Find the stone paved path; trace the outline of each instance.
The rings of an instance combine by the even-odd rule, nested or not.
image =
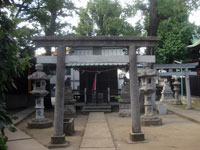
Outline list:
[[[7,138],[8,136],[8,141],[7,146],[8,144],[8,150],[49,150],[46,147],[41,144],[25,133],[16,127],[17,131],[15,132],[14,133],[7,130],[5,131]],[[35,109],[32,107],[31,107],[17,113],[18,114],[12,115],[18,118],[17,120],[13,120],[13,124],[16,125],[18,124],[27,117],[34,113]]]
[[[115,150],[115,145],[114,145],[112,137],[108,126],[107,121],[103,112],[91,112],[89,115],[89,116],[85,131],[80,147],[80,150]]]
[[[49,150],[46,147],[39,143],[31,137],[19,129],[16,129],[18,130],[14,133],[10,132],[11,131],[6,130],[6,134],[8,137],[8,150]]]

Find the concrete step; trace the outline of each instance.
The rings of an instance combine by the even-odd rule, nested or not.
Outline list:
[[[83,107],[82,110],[84,112],[111,112],[111,106],[109,105],[96,105],[90,106],[92,105],[87,105]]]
[[[111,109],[105,109],[107,110],[103,109],[88,109],[90,110],[86,109],[82,109],[83,112],[111,112]]]

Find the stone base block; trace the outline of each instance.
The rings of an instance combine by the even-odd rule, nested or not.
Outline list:
[[[141,118],[141,124],[144,126],[158,126],[162,125],[162,119],[160,118]]]
[[[195,109],[192,107],[188,107],[184,108],[190,110],[191,109]]]
[[[35,129],[33,128],[37,129],[48,128],[53,127],[53,122],[50,120],[46,118],[42,119],[34,119],[30,121],[27,123],[27,127],[30,128]]]
[[[172,98],[170,99],[160,99],[160,102],[164,103],[165,102],[171,102],[175,100]]]
[[[50,149],[53,148],[55,148],[68,147],[69,146],[69,142],[67,141],[64,142],[66,143],[58,144],[54,144],[50,143],[46,146]]]
[[[65,118],[63,124],[63,131],[65,134],[66,135],[72,136],[74,132],[74,118]]]
[[[130,133],[130,140],[135,142],[140,141],[144,141],[145,140],[144,133]]]
[[[65,118],[70,117],[76,117],[76,110],[75,105],[71,104],[73,105],[65,105],[64,108],[64,114]]]
[[[64,135],[56,136],[55,135],[51,137],[51,144],[64,144],[68,141],[65,140],[65,135],[63,134]]]
[[[119,116],[122,117],[127,117],[131,116],[131,109],[119,109]]]

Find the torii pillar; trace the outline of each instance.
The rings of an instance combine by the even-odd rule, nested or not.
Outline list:
[[[141,132],[140,114],[139,94],[138,76],[137,73],[137,60],[136,49],[135,45],[131,45],[130,47],[129,45],[129,63],[130,61],[129,67],[130,85],[130,92],[131,110],[132,126],[132,130],[130,134],[130,140],[133,141],[144,141],[144,133]]]
[[[69,145],[69,142],[65,140],[65,135],[63,132],[63,128],[64,110],[64,90],[65,84],[64,86],[65,80],[65,63],[66,47],[62,46],[60,46],[59,48],[58,46],[58,51],[56,69],[56,100],[54,111],[55,116],[54,121],[54,134],[51,138],[51,142],[49,146],[50,147],[65,147]]]

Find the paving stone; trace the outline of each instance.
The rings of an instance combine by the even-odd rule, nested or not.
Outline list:
[[[115,150],[115,148],[80,148],[80,150]]]
[[[85,138],[82,140],[81,147],[82,148],[114,148],[113,140],[110,138],[102,138],[104,139],[100,138],[102,139],[94,138]]]
[[[89,116],[85,131],[81,144],[80,148],[82,148],[79,150],[96,150],[94,149],[103,150],[115,150],[115,148],[111,134],[109,130],[107,122],[105,116],[103,112],[93,113],[93,112],[89,114]]]
[[[17,131],[15,132],[10,132],[7,128],[5,131],[6,136],[8,137],[8,141],[18,140],[27,139],[31,139],[31,137],[23,132],[17,128],[16,127]]]
[[[85,132],[84,136],[87,138],[95,138],[93,137],[102,138],[112,138],[109,130],[108,129],[107,124],[100,125],[96,123],[94,126],[90,125],[91,126],[87,126],[87,132]]]
[[[27,139],[25,140],[9,141],[8,144],[8,150],[48,150],[47,148],[40,144],[36,141],[32,139]]]

